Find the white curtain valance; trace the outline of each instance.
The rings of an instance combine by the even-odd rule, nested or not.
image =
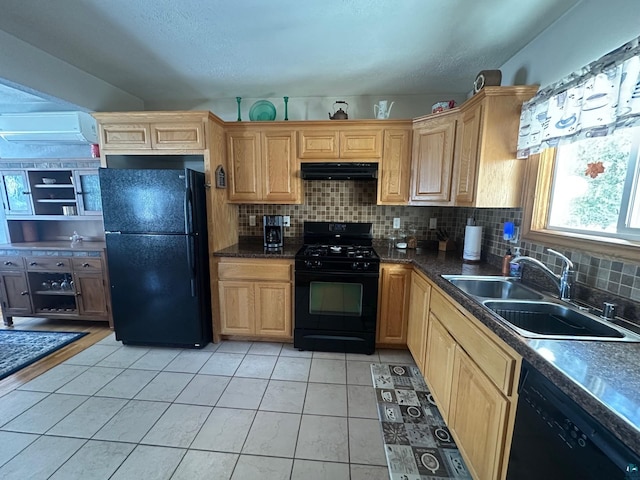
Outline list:
[[[541,90],[529,101],[523,104],[520,121],[518,144],[518,158],[523,158],[549,147],[554,147],[564,142],[610,134],[616,129],[633,126],[640,124],[640,36],[561,80]]]

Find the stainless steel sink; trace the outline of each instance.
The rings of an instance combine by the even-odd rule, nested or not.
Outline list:
[[[459,289],[468,294],[477,297],[497,299],[521,299],[538,300],[543,298],[542,295],[508,278],[503,277],[481,276],[447,275],[442,276],[448,280]]]
[[[628,331],[588,313],[577,310],[568,305],[543,301],[537,302],[528,302],[492,301],[488,300],[483,302],[485,306],[497,314],[509,325],[523,336],[537,338],[561,338],[590,339],[640,342],[640,336]]]
[[[508,326],[524,337],[540,339],[584,340],[594,340],[628,342],[640,342],[640,335],[585,311],[573,305],[524,286],[506,277],[488,276],[443,275],[443,277],[463,292],[469,295],[486,308],[493,312]]]

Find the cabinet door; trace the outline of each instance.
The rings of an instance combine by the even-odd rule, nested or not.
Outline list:
[[[31,300],[25,272],[17,272],[1,271],[0,275],[2,302],[2,311],[5,316],[12,315],[22,316],[32,314],[32,309]]]
[[[431,288],[430,284],[419,274],[414,271],[411,276],[410,306],[409,310],[407,334],[407,345],[412,354],[415,361],[420,370],[424,375],[425,369],[426,343],[428,315]]]
[[[382,265],[380,277],[380,299],[378,313],[378,323],[377,342],[405,345],[407,341],[407,321],[409,306],[412,267],[403,265]]]
[[[455,434],[457,443],[474,478],[483,479],[495,479],[500,478],[501,461],[505,447],[506,427],[509,403],[461,348],[457,348],[454,357],[454,367],[449,416],[449,426]]]
[[[298,163],[295,154],[295,133],[291,131],[282,131],[278,132],[262,132],[262,162],[263,198],[266,202],[281,203],[301,203],[301,180],[298,174]]]
[[[378,192],[378,204],[381,205],[407,204],[409,195],[410,169],[410,148],[411,130],[385,130],[384,135],[384,143],[382,160],[379,169]]]
[[[302,159],[335,159],[339,158],[339,134],[337,130],[310,130],[308,131],[302,131],[298,132],[298,157]]]
[[[477,165],[479,154],[483,109],[482,103],[464,113],[461,120],[460,129],[459,153],[457,159],[457,183],[455,199],[456,205],[473,205],[475,197],[476,175]]]
[[[2,171],[2,188],[4,208],[6,215],[29,215],[33,213],[31,195],[26,173],[25,171]]]
[[[74,279],[78,309],[78,313],[82,316],[89,316],[98,319],[108,319],[109,314],[107,305],[105,283],[103,275],[74,272]]]
[[[230,177],[229,186],[229,200],[243,202],[257,202],[262,200],[261,155],[260,132],[229,132],[227,136],[229,168]]]
[[[433,395],[440,411],[446,422],[448,419],[455,350],[456,344],[454,339],[448,332],[437,317],[431,314],[429,320],[427,340],[425,376],[428,380]]]
[[[286,282],[256,282],[255,285],[255,334],[263,336],[291,337],[292,299],[292,287],[290,283]]]
[[[74,181],[76,192],[78,211],[78,215],[102,215],[102,210],[101,195],[98,175],[96,170],[76,170],[74,173]]]
[[[427,121],[423,126],[415,130],[413,136],[412,173],[411,192],[410,199],[412,203],[427,202],[448,202],[451,197],[451,184],[456,124],[456,117],[449,117],[445,119],[437,118],[431,121]]]
[[[254,287],[252,282],[232,281],[221,281],[219,284],[219,293],[221,320],[221,334],[241,334],[248,335],[254,333],[255,313]]]
[[[151,149],[151,136],[150,125],[147,123],[124,123],[122,124],[99,124],[101,143],[102,150],[147,150]]]
[[[378,130],[346,130],[340,131],[339,152],[339,157],[346,159],[379,159],[382,155],[382,129]]]
[[[200,122],[180,122],[176,123],[151,123],[151,148],[158,150],[166,149],[175,150],[200,150],[205,148],[204,124]]]

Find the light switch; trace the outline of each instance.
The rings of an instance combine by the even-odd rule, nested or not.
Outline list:
[[[256,226],[256,215],[250,215],[249,218],[249,226]]]
[[[429,219],[429,228],[430,230],[434,230],[437,229],[437,218],[434,217]]]
[[[393,228],[395,229],[399,229],[400,227],[400,218],[397,218],[397,217],[393,219]]]

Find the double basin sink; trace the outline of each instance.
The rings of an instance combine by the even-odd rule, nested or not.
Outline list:
[[[508,326],[524,337],[530,338],[547,339],[599,340],[629,342],[640,342],[640,335],[571,304],[540,293],[521,284],[517,281],[508,277],[486,276],[442,275],[446,280],[493,312]]]

